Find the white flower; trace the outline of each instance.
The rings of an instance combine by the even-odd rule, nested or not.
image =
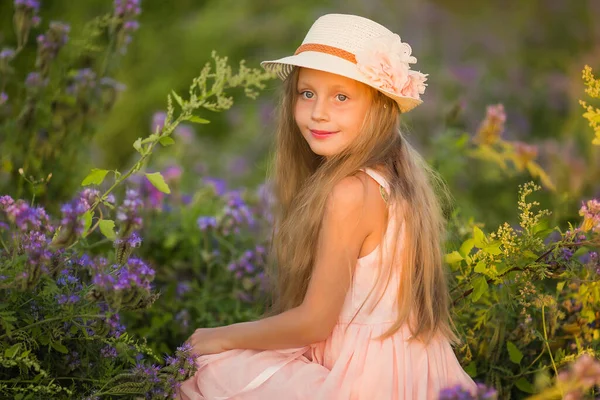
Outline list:
[[[358,68],[368,79],[374,87],[403,96],[419,98],[419,94],[424,94],[426,75],[420,73],[415,71],[410,71],[410,64],[416,63],[417,59],[411,55],[412,49],[407,43],[403,43],[397,34],[388,35],[374,38],[365,43],[364,49],[355,54]]]

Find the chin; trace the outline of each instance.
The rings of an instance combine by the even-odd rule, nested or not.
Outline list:
[[[325,148],[318,146],[310,146],[312,151],[316,154],[320,156],[327,157],[335,155],[339,153],[339,149],[331,149]]]

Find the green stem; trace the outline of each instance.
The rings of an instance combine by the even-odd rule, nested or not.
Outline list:
[[[547,333],[545,318],[545,305],[542,305],[542,322],[543,326],[544,340],[545,344],[550,356],[552,364],[555,374],[556,377],[558,377],[558,373],[554,358],[550,347],[549,344]],[[561,397],[563,397],[562,389],[560,389],[561,391]]]
[[[82,314],[84,315],[66,316],[61,316],[47,319],[33,323],[12,331],[15,332],[25,330],[35,326],[60,320],[68,319],[81,318],[104,318],[104,315],[100,315]],[[9,335],[5,334],[0,336],[0,339],[3,339]]]
[[[5,250],[6,250],[7,254],[11,253],[10,252],[7,246],[1,237],[0,238],[0,242]]]

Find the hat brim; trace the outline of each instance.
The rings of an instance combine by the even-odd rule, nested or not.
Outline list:
[[[341,75],[358,81],[370,86],[396,101],[400,109],[403,113],[411,110],[422,103],[422,101],[411,97],[401,96],[374,86],[367,79],[358,69],[355,64],[339,57],[325,53],[310,51],[306,51],[299,54],[282,58],[277,60],[264,61],[260,64],[265,70],[276,73],[278,77],[283,80],[290,74],[294,67],[303,67]]]

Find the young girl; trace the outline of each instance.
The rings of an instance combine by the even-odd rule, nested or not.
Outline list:
[[[420,104],[427,76],[409,69],[415,61],[410,46],[382,25],[358,16],[333,14],[318,18],[293,56],[261,63],[285,80],[276,139],[274,184],[279,207],[273,237],[273,250],[277,263],[273,315],[260,320],[211,329],[198,329],[189,340],[197,357],[198,371],[193,378],[183,383],[179,391],[182,399],[287,399],[344,400],[436,399],[441,388],[458,384],[475,391],[475,384],[459,365],[450,344],[456,340],[451,324],[449,295],[443,267],[444,218],[432,187],[432,172],[399,132],[399,116]]]

